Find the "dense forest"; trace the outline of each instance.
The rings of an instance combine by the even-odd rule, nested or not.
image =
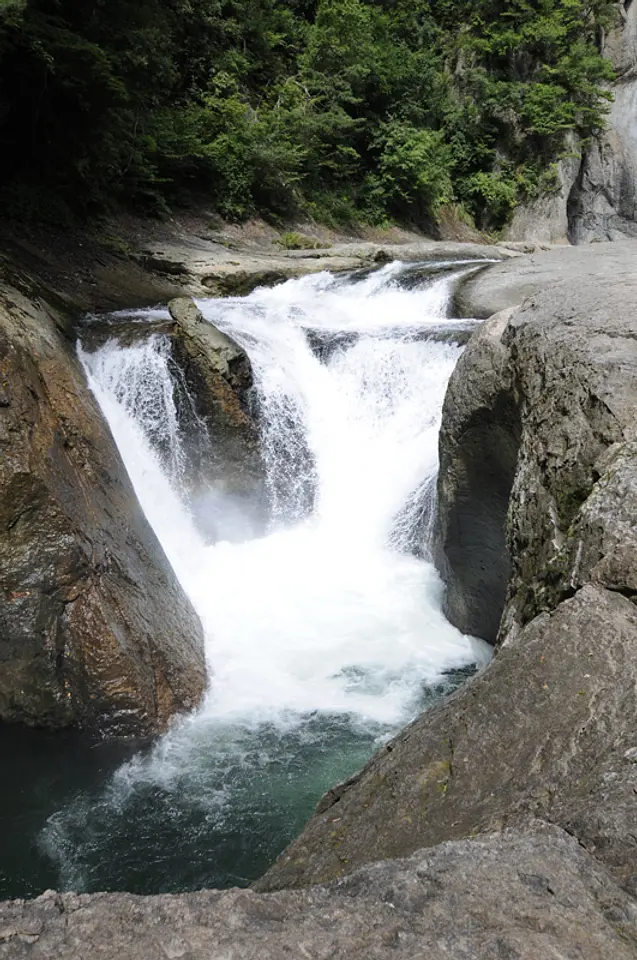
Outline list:
[[[612,71],[599,52],[601,34],[614,14],[610,0],[229,0],[0,0],[0,200],[6,215],[56,220],[92,215],[117,203],[156,213],[201,196],[224,217],[240,219],[258,213],[281,218],[308,215],[328,223],[404,221],[426,226],[447,203],[486,230],[503,225],[518,201],[551,187],[552,164],[567,148],[569,131],[588,138],[603,125],[608,96],[602,90]]]

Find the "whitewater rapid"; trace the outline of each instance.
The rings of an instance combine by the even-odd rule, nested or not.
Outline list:
[[[442,400],[461,347],[438,336],[446,324],[454,273],[419,281],[412,268],[394,264],[369,275],[342,278],[319,274],[257,291],[244,298],[198,301],[204,316],[246,348],[252,364],[269,490],[269,515],[267,532],[251,535],[250,523],[222,491],[209,490],[211,504],[221,497],[234,536],[211,545],[203,535],[189,500],[184,443],[175,402],[175,372],[168,337],[156,333],[125,347],[114,339],[94,350],[79,344],[78,351],[92,389],[109,424],[141,504],[204,627],[210,682],[205,702],[195,714],[178,722],[153,750],[121,767],[99,797],[81,797],[50,819],[42,840],[50,856],[59,860],[61,884],[88,889],[104,878],[90,864],[109,848],[109,830],[119,830],[153,791],[161,793],[160,818],[193,809],[202,812],[214,840],[206,834],[210,858],[223,846],[224,870],[235,882],[250,879],[248,867],[231,869],[226,837],[248,818],[257,834],[268,818],[284,823],[266,855],[276,854],[332,781],[352,773],[377,744],[413,717],[456,670],[488,660],[487,647],[455,630],[442,615],[442,584],[428,556],[426,537],[432,507]],[[140,321],[164,316],[156,311],[135,314]]]

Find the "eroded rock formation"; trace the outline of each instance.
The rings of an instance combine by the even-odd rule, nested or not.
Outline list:
[[[47,726],[80,725],[115,733],[149,734],[165,729],[174,712],[195,707],[205,689],[206,677],[201,626],[139,506],[112,437],[86,385],[71,344],[62,339],[51,308],[4,286],[0,299],[0,719]]]
[[[516,467],[521,427],[518,405],[513,393],[513,374],[508,363],[509,355],[500,339],[514,311],[510,309],[497,314],[473,335],[470,348],[461,358],[450,381],[445,401],[440,439],[439,499],[441,507],[437,514],[433,551],[436,564],[446,580],[446,613],[449,619],[464,632],[494,642],[497,636],[511,568],[506,544],[505,520]]]
[[[635,529],[637,410],[637,318],[633,307],[637,291],[637,273],[562,282],[529,299],[505,324],[489,321],[468,348],[451,380],[442,438],[438,553],[449,586],[450,614],[458,625],[480,629],[481,606],[505,588],[504,566],[496,566],[487,535],[478,543],[478,552],[463,553],[464,543],[473,539],[472,518],[458,515],[465,500],[463,475],[484,469],[485,460],[479,447],[471,445],[471,423],[491,418],[491,436],[504,457],[517,445],[516,464],[508,516],[508,541],[513,567],[509,583],[503,637],[517,624],[522,625],[590,581],[634,597],[637,544]],[[455,603],[455,594],[462,594],[470,563],[489,567],[492,589],[464,593],[465,613]],[[489,527],[498,537],[507,517],[496,488],[482,487],[492,518],[499,514],[500,522]],[[518,414],[521,430],[502,407],[504,396]]]

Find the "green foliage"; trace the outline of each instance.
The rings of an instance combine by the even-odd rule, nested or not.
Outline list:
[[[133,204],[154,212],[203,194],[220,215],[238,220],[259,212],[282,217],[302,212],[334,224],[365,218],[381,224],[394,218],[426,226],[438,217],[446,204],[460,205],[485,230],[503,225],[519,200],[545,189],[569,134],[589,138],[602,128],[609,95],[603,90],[613,71],[598,51],[597,38],[617,14],[609,0],[194,0],[0,0],[0,201],[13,217],[62,219],[93,212],[113,202]]]
[[[331,245],[324,242],[315,237],[309,237],[303,234],[293,231],[289,232],[283,232],[276,242],[285,249],[290,250],[302,250],[323,249],[327,248]]]
[[[369,176],[370,189],[376,205],[381,210],[386,209],[403,219],[412,218],[423,222],[429,216],[434,215],[441,205],[453,200],[453,188],[450,174],[451,156],[442,132],[416,127],[403,121],[393,121],[382,126],[374,144],[378,150],[377,172]]]
[[[502,171],[493,170],[486,172],[477,172],[467,179],[463,185],[464,194],[471,200],[473,208],[482,211],[488,211],[490,220],[500,223],[506,221],[516,204],[518,196],[518,188],[512,176]],[[483,223],[483,227],[489,224]]]

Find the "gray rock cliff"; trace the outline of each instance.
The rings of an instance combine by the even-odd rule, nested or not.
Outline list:
[[[609,88],[612,98],[603,133],[585,144],[573,137],[565,144],[565,157],[556,164],[557,181],[555,190],[519,207],[506,233],[509,240],[579,244],[602,240],[619,240],[626,237],[637,237],[637,10],[633,0],[621,0],[617,5],[615,25],[601,40],[602,52],[611,62],[616,72],[616,78]]]
[[[569,239],[575,243],[589,242],[594,239],[615,240],[626,236],[637,237],[637,8],[631,0],[623,0],[618,4],[617,25],[604,40],[604,53],[611,61],[618,77],[612,87],[613,98],[604,134],[584,150],[579,171],[569,195],[567,209],[569,225]]]

